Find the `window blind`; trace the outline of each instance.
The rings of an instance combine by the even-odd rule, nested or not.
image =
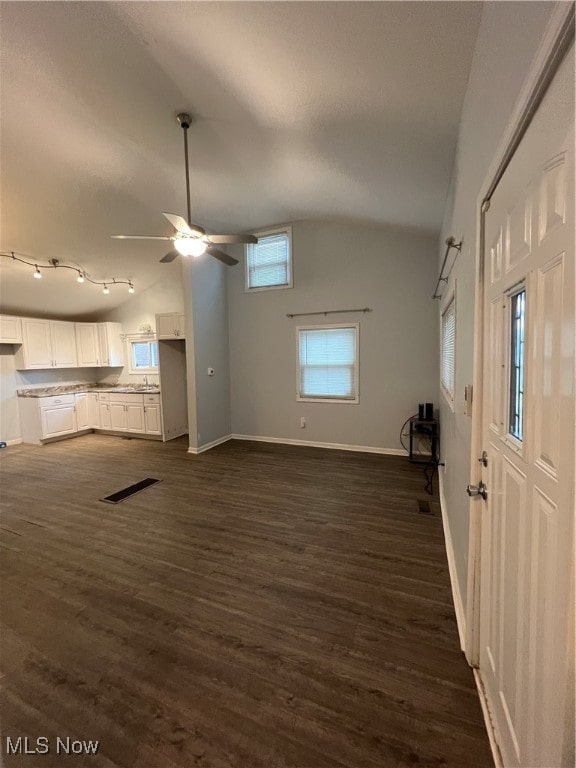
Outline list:
[[[355,327],[339,327],[341,328],[299,329],[299,396],[307,398],[334,399],[349,399],[353,400],[357,398],[357,333]]]
[[[133,368],[150,368],[158,366],[158,349],[156,340],[155,342],[146,341],[144,342],[132,342],[132,348]]]
[[[247,249],[248,288],[256,288],[286,285],[290,284],[290,239],[287,232],[279,232],[266,236],[259,237],[258,244],[248,244]]]
[[[442,322],[441,327],[442,333],[441,356],[441,384],[452,400],[454,396],[455,376],[455,299],[452,300],[442,315]]]

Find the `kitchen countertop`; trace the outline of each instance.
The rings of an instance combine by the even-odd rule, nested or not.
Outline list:
[[[159,386],[141,385],[118,385],[114,386],[95,384],[77,384],[73,385],[65,385],[37,388],[21,389],[17,390],[18,397],[36,398],[66,394],[75,394],[99,392],[145,394],[157,394],[161,392]]]

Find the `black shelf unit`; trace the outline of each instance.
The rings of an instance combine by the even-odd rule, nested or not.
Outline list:
[[[413,463],[427,463],[438,459],[438,447],[439,423],[437,419],[422,420],[417,417],[412,417],[409,422],[409,461]],[[426,440],[426,445],[430,447],[430,452],[425,454],[417,453],[418,447],[423,438]]]

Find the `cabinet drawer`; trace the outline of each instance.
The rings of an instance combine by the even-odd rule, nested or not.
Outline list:
[[[50,407],[50,408],[59,406],[70,405],[75,405],[75,394],[63,394],[59,395],[39,398],[39,404],[41,408]]]
[[[117,403],[143,405],[143,395],[139,394],[125,393],[124,394],[120,393],[110,393],[110,402]]]
[[[159,404],[160,402],[160,395],[158,394],[146,394],[142,397],[144,397],[144,403],[147,404],[147,403],[152,404]]]
[[[102,402],[109,402],[110,398],[110,393],[107,392],[105,393],[102,392],[98,394],[99,401]]]

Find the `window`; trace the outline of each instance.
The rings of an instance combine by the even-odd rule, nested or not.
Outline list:
[[[453,296],[441,315],[441,382],[442,388],[448,400],[452,405],[454,400],[455,378],[455,297]]]
[[[287,227],[280,230],[270,230],[258,234],[258,243],[246,245],[246,291],[273,289],[292,287],[291,252],[291,228]]]
[[[154,340],[139,341],[130,340],[130,362],[129,367],[130,373],[138,373],[157,372],[158,368],[158,342]]]
[[[524,363],[525,329],[526,291],[523,287],[521,290],[511,296],[510,303],[511,310],[510,317],[510,390],[509,413],[509,433],[521,442],[523,438],[524,392]]]
[[[359,328],[358,323],[344,326],[329,325],[297,328],[298,352],[298,400],[303,401],[358,402],[358,336]]]

